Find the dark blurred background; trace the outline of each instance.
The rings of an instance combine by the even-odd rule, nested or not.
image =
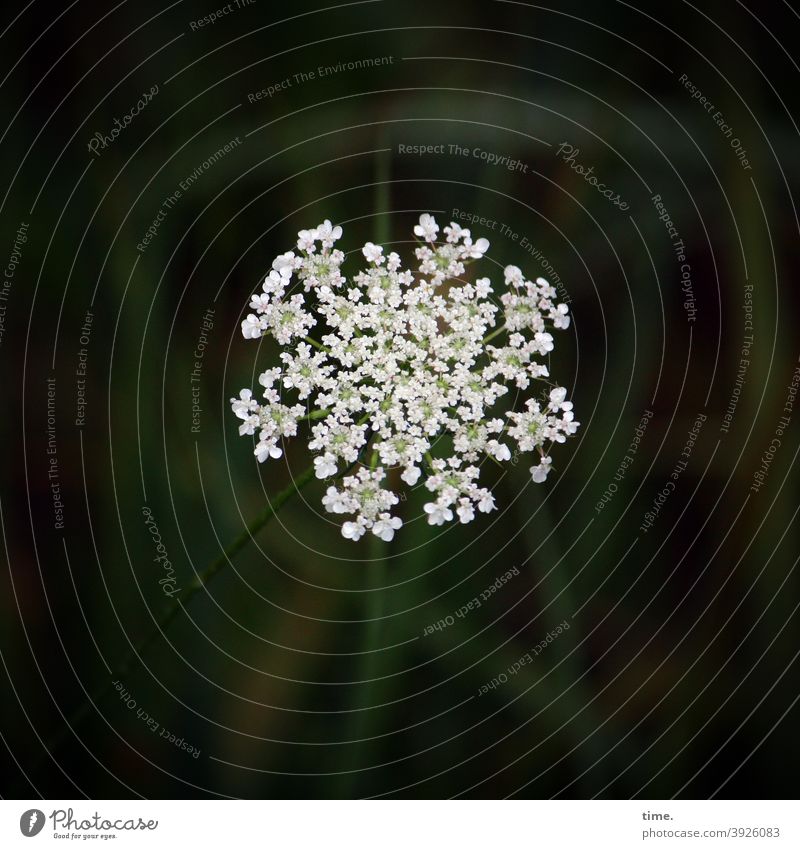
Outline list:
[[[251,3],[91,4],[66,6],[5,4],[2,37],[2,178],[0,383],[4,391],[2,486],[2,795],[9,797],[345,797],[350,796],[795,797],[799,743],[797,458],[800,411],[786,404],[798,365],[798,15],[789,3],[455,2]],[[385,550],[345,541],[319,505],[324,485],[313,481],[129,663],[168,603],[143,507],[149,508],[182,589],[310,462],[301,437],[286,445],[286,458],[257,466],[227,403],[277,356],[273,347],[243,341],[238,324],[272,259],[325,217],[343,225],[345,251],[380,238],[405,249],[420,211],[449,222],[455,210],[487,218],[471,230],[493,242],[485,267],[499,286],[507,262],[558,283],[575,319],[552,355],[551,371],[574,395],[579,437],[554,452],[556,470],[545,486],[533,486],[524,461],[507,473],[486,469],[502,509],[467,526],[429,527],[417,492],[401,508],[406,525]],[[476,611],[454,614],[511,569],[513,576]],[[565,621],[570,625],[514,675],[507,670]],[[614,204],[576,170],[584,166],[619,199]],[[646,515],[670,480],[675,486],[649,525]],[[513,168],[488,163],[481,152],[519,161]],[[443,145],[425,156],[402,152],[410,145]]]

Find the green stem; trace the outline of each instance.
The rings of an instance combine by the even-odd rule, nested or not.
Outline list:
[[[387,544],[378,537],[370,533],[367,543],[370,561],[366,564],[371,578],[370,594],[366,606],[363,637],[355,681],[355,690],[348,736],[349,744],[345,750],[345,761],[341,784],[342,798],[353,798],[360,794],[359,785],[366,793],[368,784],[361,779],[361,772],[368,767],[368,751],[370,738],[375,736],[377,723],[374,705],[380,703],[381,681],[376,681],[379,663],[378,656],[385,602],[383,587],[385,581]]]
[[[331,409],[321,409],[310,412],[304,419],[311,420],[322,419],[326,417],[331,413]]]
[[[304,336],[302,340],[311,345],[320,351],[327,353],[330,353],[329,349],[316,340],[309,336]]]
[[[164,616],[168,623],[176,615],[177,611],[213,578],[221,568],[229,562],[270,520],[292,496],[316,477],[313,465],[297,477],[270,502],[260,516],[258,517],[226,547],[220,555],[201,572],[197,574],[193,581],[177,596]]]
[[[376,220],[376,243],[384,247],[390,240],[390,218],[388,212],[390,206],[391,160],[389,151],[385,151],[377,155],[375,163],[375,187],[374,200]]]
[[[506,328],[506,324],[503,324],[501,327],[497,328],[482,339],[484,345],[496,337],[503,332]]]
[[[30,771],[33,775],[52,752],[62,744],[70,731],[74,732],[77,727],[112,689],[115,681],[120,679],[131,671],[142,656],[193,598],[230,562],[300,489],[314,479],[315,471],[312,465],[297,477],[272,500],[261,514],[240,534],[178,594],[171,599],[171,603],[156,620],[156,626],[140,641],[129,649],[110,676],[95,688],[76,710],[66,718],[66,726],[45,745],[45,750]]]

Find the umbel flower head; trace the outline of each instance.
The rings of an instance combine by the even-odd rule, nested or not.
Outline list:
[[[496,508],[493,493],[480,484],[481,466],[487,459],[502,465],[518,452],[531,452],[536,460],[530,471],[534,482],[543,482],[551,468],[550,448],[575,433],[578,427],[565,388],[551,384],[544,359],[554,348],[553,330],[569,327],[568,307],[555,302],[556,291],[544,278],[528,281],[517,266],[505,267],[505,291],[495,300],[490,279],[464,280],[466,266],[484,256],[490,243],[453,222],[444,228],[442,241],[435,218],[424,213],[415,227],[417,271],[403,269],[399,255],[369,241],[361,250],[367,267],[347,279],[341,270],[345,255],[335,247],[343,229],[327,220],[314,229],[299,231],[296,250],[277,256],[241,327],[246,339],[272,336],[283,349],[279,364],[260,375],[261,400],[246,388],[230,404],[240,420],[240,435],[258,436],[254,452],[259,461],[282,457],[282,441],[306,424],[317,477],[331,481],[321,502],[328,512],[343,516],[342,535],[356,541],[368,530],[388,542],[403,523],[392,511],[400,500],[395,488],[422,484],[430,496],[423,509],[431,526],[459,519],[463,524]],[[526,397],[520,411],[501,409],[512,387],[516,397]]]

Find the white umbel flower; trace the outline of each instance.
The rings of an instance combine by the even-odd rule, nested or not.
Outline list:
[[[278,366],[261,373],[262,402],[246,388],[230,402],[241,433],[256,440],[254,452],[260,462],[281,457],[283,439],[296,435],[300,424],[307,421],[316,477],[330,482],[321,501],[327,512],[344,517],[342,536],[357,541],[368,531],[388,542],[404,524],[392,511],[401,500],[392,489],[401,483],[431,493],[423,509],[429,525],[441,526],[456,519],[465,524],[497,508],[492,491],[479,483],[482,467],[514,461],[517,452],[536,452],[539,459],[530,471],[533,482],[544,482],[551,468],[550,448],[576,433],[578,426],[565,388],[548,383],[549,371],[541,359],[554,350],[554,331],[570,327],[568,306],[556,302],[557,292],[543,277],[530,282],[515,265],[504,268],[506,289],[495,303],[490,278],[466,279],[468,265],[484,256],[490,244],[454,222],[444,228],[445,241],[438,243],[439,226],[432,215],[422,214],[413,234],[423,242],[415,251],[417,270],[403,269],[399,255],[369,241],[361,251],[368,266],[348,279],[340,271],[346,255],[335,247],[343,229],[326,220],[315,228],[299,231],[296,249],[276,257],[241,326],[244,338],[272,337],[283,349]],[[511,389],[526,396],[521,410],[498,409]]]

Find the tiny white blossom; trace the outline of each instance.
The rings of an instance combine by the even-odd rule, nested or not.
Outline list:
[[[560,329],[567,329],[570,324],[570,316],[567,314],[569,309],[567,304],[561,303],[551,311],[550,316],[553,322],[553,327]]]
[[[439,228],[433,216],[427,213],[423,213],[419,219],[419,224],[415,225],[414,230],[415,235],[429,242],[434,242],[438,233]]]
[[[281,277],[286,279],[290,278],[297,264],[295,254],[291,251],[277,257],[273,262],[272,266],[273,270],[277,271]]]
[[[367,242],[363,248],[362,252],[367,261],[376,264],[381,264],[384,262],[383,251],[383,247],[376,245],[371,242]]]
[[[254,451],[254,453],[259,462],[263,462],[268,458],[277,459],[281,457],[283,452],[274,439],[264,439],[259,442]]]
[[[424,509],[428,516],[428,522],[432,525],[442,525],[446,521],[451,521],[453,518],[453,514],[449,507],[438,502],[424,504]]]
[[[316,229],[309,230],[302,230],[298,232],[297,249],[309,253],[315,252],[316,248],[316,242],[318,238],[318,233]]]
[[[260,320],[257,316],[251,314],[247,316],[241,325],[242,332],[245,339],[258,338],[262,335],[264,329]]]
[[[537,466],[531,467],[530,471],[532,476],[532,480],[536,483],[541,483],[545,481],[550,469],[552,460],[549,456],[542,458],[540,463]]]
[[[420,468],[415,466],[410,466],[405,469],[401,475],[403,481],[411,486],[415,485],[419,479],[421,472]]]
[[[350,539],[356,542],[365,533],[366,527],[360,522],[355,522],[347,521],[343,524],[341,533],[346,539]]]
[[[330,220],[326,219],[316,228],[317,238],[321,241],[323,249],[330,249],[337,240],[341,238],[343,230],[341,226],[333,226]]]
[[[497,460],[501,462],[510,460],[512,455],[507,445],[499,443],[497,440],[491,440],[486,443],[486,450]]]
[[[486,513],[490,512],[496,508],[493,495],[489,491],[484,491],[477,502],[478,509],[482,512]]]
[[[550,403],[549,408],[554,411],[558,411],[565,400],[567,392],[566,388],[562,387],[557,387],[552,389],[549,395]]]
[[[330,486],[322,500],[323,505],[328,512],[335,513],[344,513],[348,512],[348,500],[344,493],[338,490],[334,486]]]
[[[333,476],[338,472],[338,467],[334,455],[330,453],[326,453],[321,457],[314,458],[315,473],[317,478],[322,479],[328,478]]]
[[[471,247],[469,251],[468,256],[472,258],[480,258],[486,254],[490,246],[490,242],[485,238],[479,238]]]
[[[231,399],[232,410],[236,416],[242,419],[248,419],[254,411],[258,410],[258,405],[252,398],[252,392],[248,389],[242,389],[240,392],[240,397]]]
[[[392,517],[387,513],[382,513],[372,527],[372,532],[382,540],[388,542],[392,540],[396,530],[403,526],[402,520],[396,516]]]
[[[463,498],[459,500],[459,505],[456,511],[459,517],[460,522],[466,524],[473,520],[475,515],[473,504],[468,498]]]

